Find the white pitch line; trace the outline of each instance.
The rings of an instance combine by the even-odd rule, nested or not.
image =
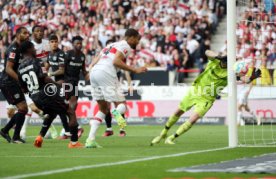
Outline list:
[[[227,147],[224,147],[222,148],[216,148],[212,149],[195,151],[179,153],[166,155],[160,156],[156,156],[143,158],[130,160],[120,161],[119,162],[105,163],[100,164],[88,165],[73,167],[61,169],[45,171],[41,172],[25,174],[12,176],[0,178],[1,179],[18,179],[32,177],[50,175],[55,174],[68,172],[95,168],[108,167],[112,166],[128,164],[133,163],[147,161],[166,158],[182,156],[193,154],[197,154],[201,153],[219,151],[229,149],[231,148]]]
[[[42,156],[44,155],[38,156],[37,155],[31,156],[27,156],[21,155],[23,156],[15,155],[9,155],[5,156],[0,156],[0,158],[114,158],[119,156],[113,156],[115,155],[111,156],[104,155],[90,156],[92,155],[86,156],[54,156],[48,155]],[[122,156],[120,157],[129,158],[142,158],[146,156]]]

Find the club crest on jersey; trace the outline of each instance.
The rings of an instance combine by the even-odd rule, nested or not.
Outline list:
[[[16,53],[12,52],[9,54],[9,58],[14,59],[16,55]]]
[[[57,57],[55,56],[53,56],[53,61],[56,61],[57,59]]]
[[[20,96],[20,94],[15,94],[14,96],[17,100]]]
[[[75,57],[72,57],[72,60],[75,60]]]
[[[84,61],[84,57],[81,57],[81,61]]]
[[[127,50],[126,49],[123,51],[126,55],[127,54]]]

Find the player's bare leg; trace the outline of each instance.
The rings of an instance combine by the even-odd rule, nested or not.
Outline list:
[[[166,138],[167,136],[167,134],[169,130],[179,119],[184,113],[185,112],[180,109],[177,109],[175,113],[171,116],[167,122],[166,121],[165,127],[161,132],[159,136],[156,137],[152,140],[151,145],[157,144],[160,143],[161,140]]]
[[[98,143],[97,145],[96,139],[95,141],[97,131],[100,125],[105,118],[106,114],[110,111],[110,103],[107,102],[103,100],[98,100],[97,102],[99,106],[99,110],[95,116],[90,122],[91,127],[90,130],[88,138],[87,138],[85,146],[88,148],[101,148],[101,147]]]
[[[174,134],[170,136],[165,140],[165,144],[169,144],[170,145],[175,144],[174,141],[176,138],[188,131],[197,120],[200,119],[201,116],[196,112],[193,112],[189,119],[180,126],[175,133],[176,134]]]
[[[260,125],[261,123],[261,118],[252,111],[250,109],[248,105],[244,105],[246,106],[244,108],[246,112],[250,113],[257,122],[257,125]]]
[[[243,104],[238,104],[238,108],[237,123],[238,125],[243,126],[245,123],[243,119],[242,114],[244,106]]]
[[[7,108],[7,115],[10,120],[14,115],[16,110],[15,108],[14,108]]]

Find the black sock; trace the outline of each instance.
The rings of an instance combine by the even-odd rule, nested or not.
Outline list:
[[[112,122],[111,124],[112,118],[111,114],[109,111],[108,114],[106,114],[105,120],[107,128],[111,128],[112,126]]]
[[[53,119],[56,117],[48,117],[50,118],[46,118],[43,122],[42,127],[40,133],[41,136],[44,137],[49,129],[53,121]]]
[[[64,129],[65,131],[66,132],[70,132],[70,129],[68,124],[68,120],[66,114],[61,114],[59,115]]]
[[[19,112],[17,112],[14,116],[16,117],[15,122],[16,124],[14,132],[13,139],[19,139],[20,137],[20,132],[24,123],[25,119],[25,113]]]
[[[1,130],[5,133],[8,133],[11,128],[15,125],[17,117],[16,114],[17,116],[17,113],[14,115],[13,116],[8,122],[4,128]]]
[[[179,135],[175,133],[174,136],[176,139]]]
[[[77,142],[78,140],[78,125],[71,127],[70,128],[70,132],[72,136],[71,137],[71,141],[73,142]]]
[[[165,125],[165,129],[169,130],[171,128]]]

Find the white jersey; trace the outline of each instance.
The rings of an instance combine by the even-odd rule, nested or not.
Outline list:
[[[41,43],[36,43],[33,39],[32,42],[33,43],[36,50],[36,58],[41,59],[44,63],[47,59],[47,57],[49,53],[50,49],[49,41],[44,39],[43,38]]]
[[[92,71],[102,70],[111,75],[114,77],[117,77],[117,72],[121,69],[116,68],[113,63],[113,60],[114,62],[116,52],[119,51],[123,54],[125,58],[125,62],[128,56],[131,52],[132,50],[128,43],[124,40],[121,41],[117,42],[109,45],[102,50],[99,55],[100,55],[100,60],[95,65],[92,69]]]

